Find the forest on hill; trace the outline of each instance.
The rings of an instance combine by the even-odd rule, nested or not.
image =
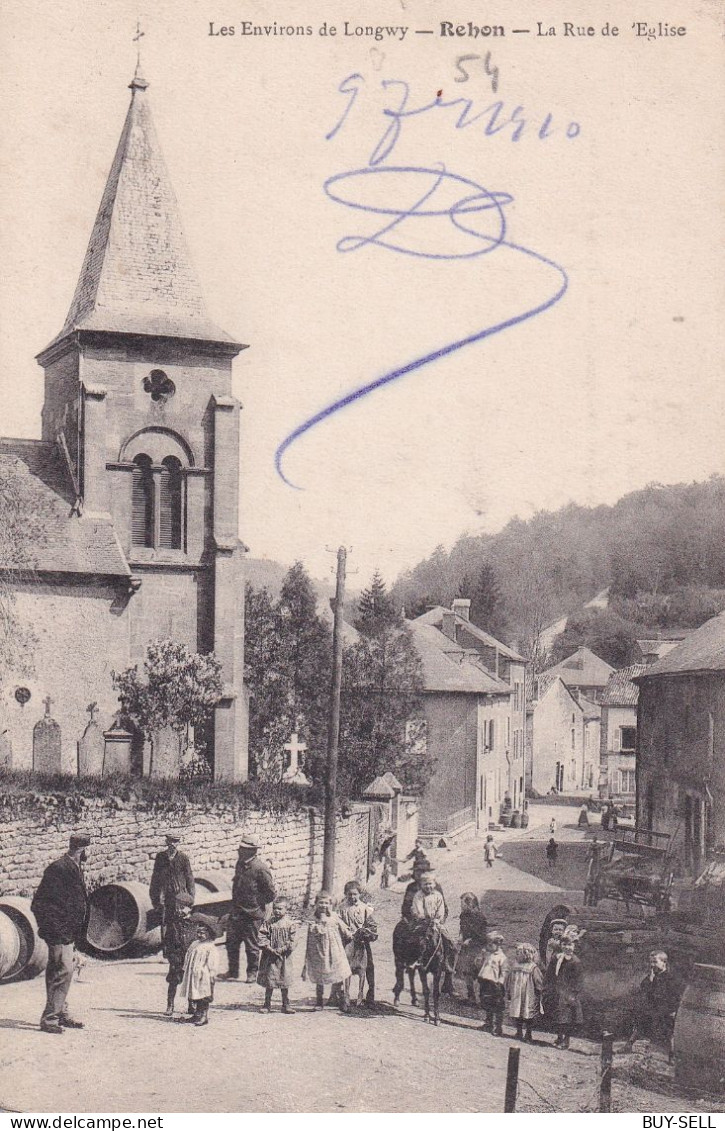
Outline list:
[[[716,475],[704,482],[672,485],[652,484],[625,496],[615,504],[592,507],[570,504],[555,512],[540,511],[527,521],[515,517],[497,534],[462,535],[449,552],[439,545],[428,558],[397,578],[391,595],[410,618],[435,605],[448,606],[455,596],[471,598],[471,620],[505,641],[514,643],[540,666],[548,658],[541,654],[541,633],[559,617],[570,615],[565,636],[554,643],[554,660],[586,643],[611,663],[624,664],[634,659],[634,641],[651,630],[665,634],[679,628],[694,628],[725,608],[725,477]],[[584,610],[583,606],[604,589],[610,590],[608,608]]]

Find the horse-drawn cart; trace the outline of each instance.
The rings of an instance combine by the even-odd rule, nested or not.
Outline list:
[[[673,879],[672,840],[670,834],[654,832],[647,829],[621,829],[602,853],[597,868],[591,868],[587,883],[587,903],[595,906],[602,900],[606,899],[625,904],[626,910],[634,903],[642,908],[651,907],[660,912],[670,909],[670,891]]]

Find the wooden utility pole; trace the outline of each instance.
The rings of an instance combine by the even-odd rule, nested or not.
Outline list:
[[[599,1112],[611,1113],[611,1093],[613,1062],[613,1035],[606,1031],[602,1033],[601,1066],[599,1104]]]
[[[337,796],[337,776],[343,641],[343,617],[347,550],[341,546],[337,553],[336,597],[331,601],[334,615],[333,630],[333,656],[328,723],[327,758],[327,772],[326,776],[323,871],[323,888],[331,893],[334,885]]]
[[[515,1113],[517,1096],[520,1053],[520,1049],[514,1046],[509,1048],[506,1083],[504,1109],[505,1113]]]

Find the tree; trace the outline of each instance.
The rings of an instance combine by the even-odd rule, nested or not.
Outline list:
[[[27,580],[32,577],[36,564],[36,550],[47,540],[46,525],[50,510],[46,495],[34,482],[24,463],[15,456],[0,455],[0,688],[11,671],[25,675],[33,674],[32,654],[37,638],[31,626],[23,621],[18,614],[12,579]]]
[[[478,570],[477,575],[466,574],[458,589],[458,597],[471,599],[470,617],[472,622],[482,629],[498,638],[506,631],[506,621],[502,606],[502,596],[495,569],[491,563],[485,561]]]
[[[266,590],[256,591],[247,586],[245,637],[246,673],[250,694],[250,754],[256,775],[267,780],[280,781],[285,769],[285,746],[296,731],[307,745],[306,774],[319,780],[325,763],[329,674],[331,661],[330,628],[317,612],[317,598],[311,581],[301,562],[296,562],[286,574],[279,599],[274,604]]]
[[[201,728],[208,720],[212,710],[222,694],[221,664],[214,654],[192,653],[184,644],[169,640],[157,640],[148,644],[142,672],[135,665],[120,673],[112,673],[113,685],[119,696],[124,712],[151,743],[152,751],[151,762],[153,767],[153,746],[156,734],[168,727],[178,735],[180,755],[183,735],[188,736],[190,728]]]
[[[598,656],[614,667],[620,668],[635,662],[639,653],[636,644],[637,636],[641,634],[641,627],[623,619],[609,610],[586,609],[569,617],[564,631],[555,638],[552,648],[551,663],[555,664],[571,655],[581,646],[586,646]]]
[[[342,783],[350,793],[359,795],[374,778],[391,770],[409,790],[421,793],[430,776],[433,767],[425,752],[420,695],[423,685],[421,661],[416,651],[411,631],[395,612],[382,580],[377,573],[370,588],[362,595],[356,624],[361,638],[344,651],[340,739],[340,772]]]

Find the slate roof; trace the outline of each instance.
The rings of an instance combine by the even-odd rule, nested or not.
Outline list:
[[[725,611],[704,624],[692,633],[668,654],[647,668],[638,678],[638,682],[662,675],[673,675],[681,673],[725,672]]]
[[[63,329],[51,345],[78,329],[179,337],[232,344],[232,339],[211,321],[187,247],[178,207],[154,127],[146,93],[147,83],[138,74],[131,83],[132,97],[120,139],[98,211],[75,292]]]
[[[686,634],[684,633],[678,637],[667,639],[658,638],[650,639],[638,639],[636,642],[643,656],[656,655],[658,659],[663,657],[673,650],[684,639]]]
[[[414,641],[423,665],[425,691],[466,692],[480,694],[511,694],[512,690],[509,685],[484,669],[474,651],[461,648],[431,624],[421,623],[421,617],[407,623],[413,634]]]
[[[636,706],[638,701],[639,688],[632,680],[644,673],[648,666],[644,663],[637,663],[616,671],[611,675],[604,692],[601,704],[608,706]]]
[[[548,686],[549,681],[559,676],[567,686],[586,687],[604,687],[615,669],[599,657],[588,648],[584,646],[559,663],[545,670],[539,677],[539,687]]]
[[[0,477],[12,487],[16,487],[33,517],[33,541],[27,552],[20,553],[0,539],[0,546],[4,554],[0,561],[0,569],[73,574],[111,576],[130,576],[130,570],[110,520],[96,516],[80,517],[73,511],[75,496],[67,469],[57,445],[39,440],[19,440],[1,439],[0,444]]]
[[[585,721],[589,721],[599,719],[601,718],[601,706],[582,696],[580,703],[584,713],[584,717]]]
[[[525,662],[523,657],[503,643],[465,618],[455,615],[455,621],[457,628],[463,628],[478,640],[490,647],[496,648],[500,654],[516,662]],[[417,623],[431,625],[440,628],[442,622],[443,614],[452,612],[440,606],[436,606],[413,620],[412,625]]]

